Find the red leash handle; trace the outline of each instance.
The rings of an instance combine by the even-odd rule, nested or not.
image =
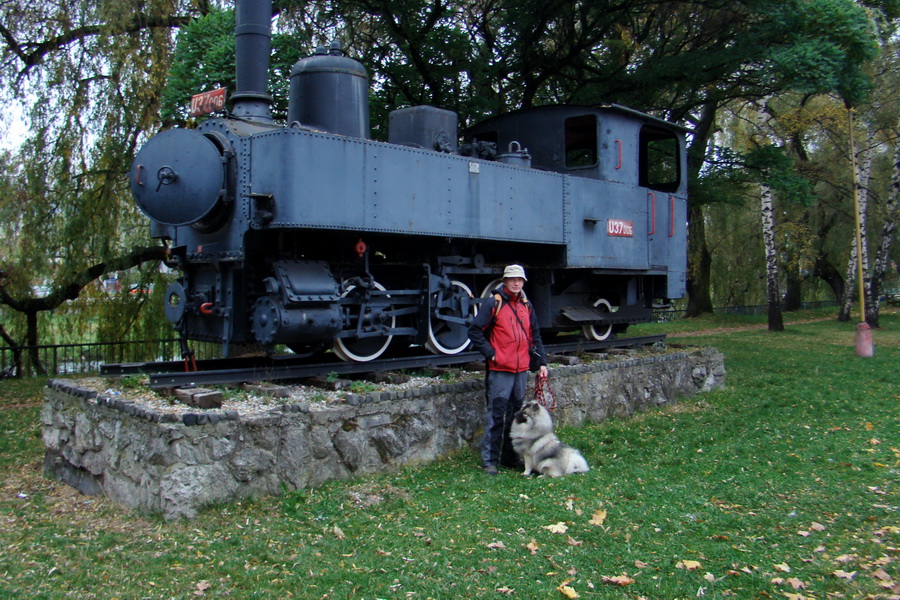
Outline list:
[[[557,404],[555,396],[550,386],[548,377],[539,374],[535,377],[534,390],[534,398],[538,403],[547,408],[548,411],[556,410]]]

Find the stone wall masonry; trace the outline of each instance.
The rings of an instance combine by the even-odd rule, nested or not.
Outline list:
[[[181,414],[159,413],[139,403],[81,388],[76,380],[51,380],[41,415],[45,447],[45,473],[88,494],[102,494],[120,504],[143,513],[161,513],[165,519],[192,518],[205,506],[233,502],[256,495],[278,495],[285,490],[312,487],[325,482],[427,462],[477,442],[483,418],[483,381],[478,379],[409,390],[362,395],[352,394],[321,409],[302,404],[286,404],[263,414],[241,415],[234,411],[198,411]],[[693,351],[553,368],[550,379],[558,406],[554,414],[557,424],[571,426],[623,416],[724,386],[726,376],[723,355],[712,348]]]

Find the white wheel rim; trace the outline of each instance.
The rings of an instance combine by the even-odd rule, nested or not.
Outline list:
[[[482,298],[486,298],[491,296],[494,289],[498,288],[503,282],[502,278],[498,278],[489,283],[482,291],[480,297]]]
[[[438,340],[433,328],[433,318],[429,314],[428,325],[428,338],[426,344],[426,348],[431,352],[437,354],[442,354],[453,355],[458,354],[465,350],[470,345],[470,341],[467,336],[465,340],[460,346],[454,348],[445,346]],[[452,280],[451,286],[461,288],[470,298],[474,298],[470,288],[460,281]]]
[[[368,362],[376,359],[385,352],[393,339],[393,335],[383,336],[384,342],[376,351],[370,354],[360,354],[350,349],[347,344],[353,344],[353,341],[372,341],[383,338],[378,337],[350,339],[345,343],[344,338],[337,338],[333,345],[333,350],[337,356],[346,362]],[[357,286],[350,285],[341,296],[343,297],[349,294]],[[385,287],[374,281],[373,287],[381,291],[386,291]],[[396,317],[391,317],[390,327],[394,327],[396,323]]]
[[[583,327],[584,336],[588,339],[596,341],[604,341],[611,336],[613,327],[609,324],[604,326],[588,325]],[[603,307],[607,313],[615,312],[611,304],[605,299],[602,298],[595,301],[593,305],[594,308]]]

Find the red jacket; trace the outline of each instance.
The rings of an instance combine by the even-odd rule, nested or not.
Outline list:
[[[527,304],[521,301],[519,296],[510,296],[505,288],[498,292],[504,297],[499,311],[494,315],[496,300],[492,298],[483,305],[469,330],[469,336],[476,350],[480,351],[487,359],[487,365],[490,370],[518,373],[528,371],[530,360],[530,349],[535,342],[541,352],[539,329],[532,320],[533,312]]]

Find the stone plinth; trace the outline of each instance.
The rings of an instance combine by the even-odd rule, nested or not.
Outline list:
[[[254,495],[280,495],[284,490],[315,486],[329,480],[394,469],[404,465],[423,463],[477,442],[482,424],[484,400],[482,378],[403,391],[348,395],[344,401],[313,409],[304,404],[286,404],[263,414],[241,415],[234,411],[198,411],[178,415],[156,412],[138,403],[81,388],[75,380],[51,380],[42,414],[46,474],[90,494],[103,494],[118,503],[145,513],[161,513],[166,519],[191,518],[204,506],[232,502]],[[724,357],[713,349],[552,368],[551,381],[558,406],[554,414],[557,424],[574,426],[615,416],[620,417],[725,385]]]

